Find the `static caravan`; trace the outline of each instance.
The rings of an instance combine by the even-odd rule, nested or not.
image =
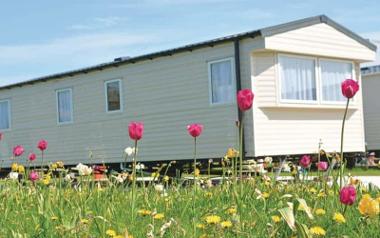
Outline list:
[[[144,121],[146,133],[140,143],[139,160],[145,161],[184,160],[192,158],[192,140],[187,134],[186,125],[195,122],[204,124],[204,132],[199,139],[199,158],[221,158],[229,147],[236,147],[238,135],[236,122],[239,118],[235,97],[236,91],[242,88],[251,88],[255,93],[254,108],[243,115],[245,127],[245,157],[252,157],[315,153],[321,140],[326,151],[338,151],[342,115],[344,111],[344,99],[340,93],[340,82],[349,76],[361,81],[359,64],[374,60],[376,46],[325,16],[322,15],[244,33],[233,35],[150,54],[134,57],[118,58],[111,62],[0,87],[0,128],[5,137],[0,143],[0,155],[4,160],[3,166],[9,166],[13,146],[20,144],[24,146],[27,152],[36,150],[36,142],[43,137],[50,143],[46,155],[47,161],[63,161],[67,164],[88,163],[92,162],[119,163],[123,160],[123,149],[133,143],[129,140],[127,126],[130,121]],[[362,97],[360,92],[353,101],[348,114],[345,144],[345,152],[363,152],[365,148]]]
[[[367,145],[367,149],[371,151],[376,151],[378,156],[380,155],[380,105],[379,101],[380,79],[380,65],[378,66],[374,66],[366,67],[362,68],[363,82],[363,107],[365,123],[365,138]]]

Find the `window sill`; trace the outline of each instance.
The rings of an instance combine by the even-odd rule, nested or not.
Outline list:
[[[340,110],[344,110],[346,107],[346,105],[340,104],[311,104],[293,103],[281,103],[277,104],[268,104],[258,105],[259,108],[276,108],[280,109],[284,108],[295,109],[310,109],[314,110],[323,109]],[[357,104],[350,104],[348,109],[351,110],[358,110],[359,108]]]

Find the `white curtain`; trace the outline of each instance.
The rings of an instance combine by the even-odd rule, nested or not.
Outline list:
[[[9,101],[3,101],[1,102],[0,103],[0,129],[9,129],[10,124],[9,117]]]
[[[212,103],[227,103],[233,101],[234,89],[231,61],[227,60],[225,61],[211,63],[210,68],[211,66],[211,74],[212,94]]]
[[[320,60],[321,73],[322,91],[323,101],[346,101],[341,92],[341,85],[342,81],[348,78],[352,78],[352,63],[345,63],[332,61]]]
[[[66,90],[62,91],[59,91],[58,94],[58,119],[60,123],[69,122],[73,121],[72,120],[72,99],[71,90]]]
[[[314,60],[310,59],[291,57],[281,56],[279,59],[280,68],[281,86],[281,98],[288,100],[307,100],[316,101],[316,91],[315,68],[315,64]]]

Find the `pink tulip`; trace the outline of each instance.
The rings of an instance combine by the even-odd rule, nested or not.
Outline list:
[[[31,171],[29,175],[29,179],[33,182],[34,182],[39,179],[39,176],[37,172],[33,171]]]
[[[28,156],[29,161],[34,161],[36,158],[36,154],[34,153],[30,153]]]
[[[129,125],[128,130],[129,128],[129,135],[132,140],[139,140],[143,137],[144,125],[142,122],[131,122]]]
[[[203,130],[203,126],[202,124],[198,124],[194,123],[196,124],[191,124],[187,126],[188,133],[193,137],[195,138],[201,135],[201,134]]]
[[[358,91],[359,90],[359,86],[358,82],[352,79],[346,79],[346,80],[342,82],[341,87],[342,92],[343,96],[344,96],[349,99],[355,96],[355,95]]]
[[[237,95],[237,102],[240,110],[243,111],[249,110],[252,107],[254,96],[253,92],[249,89],[242,89],[244,90],[240,90]]]
[[[328,166],[328,162],[322,161],[317,164],[318,170],[323,171],[327,170]]]
[[[13,150],[13,155],[16,157],[21,156],[24,152],[24,148],[20,145],[18,145],[14,147]]]
[[[356,196],[356,191],[355,187],[351,186],[344,186],[340,191],[340,202],[343,204],[347,205],[351,205],[355,202]]]
[[[48,142],[47,141],[42,139],[42,140],[39,141],[37,147],[39,149],[42,151],[46,150],[48,145]]]
[[[310,166],[311,162],[311,157],[307,155],[304,155],[300,160],[300,165],[304,168],[308,168]]]

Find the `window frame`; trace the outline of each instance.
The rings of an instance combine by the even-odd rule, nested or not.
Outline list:
[[[327,101],[323,99],[323,95],[322,76],[322,69],[320,65],[321,65],[320,61],[327,61],[341,63],[347,63],[351,64],[351,78],[354,78],[355,74],[355,65],[353,61],[347,60],[336,59],[332,59],[322,57],[318,58],[318,65],[319,73],[318,71],[320,83],[320,95],[318,95],[320,99],[320,103],[322,104],[329,105],[344,105],[346,104],[346,100],[342,101]],[[353,103],[356,101],[354,96],[350,101]]]
[[[113,79],[104,81],[105,105],[105,109],[106,113],[112,114],[115,113],[119,113],[123,112],[123,96],[122,83],[122,79],[118,78],[117,79]],[[120,109],[118,110],[114,110],[110,111],[108,107],[108,96],[107,85],[110,83],[115,83],[113,82],[118,82],[119,88],[119,93]]]
[[[8,106],[8,120],[9,124],[8,128],[2,129],[0,129],[1,133],[2,132],[10,131],[12,128],[12,123],[11,108],[11,99],[0,99],[0,103],[7,102]]]
[[[229,61],[231,65],[231,69],[233,89],[233,93],[237,92],[236,91],[236,77],[234,61],[234,57],[227,57],[225,58],[218,59],[216,60],[212,60],[207,62],[208,72],[209,95],[209,105],[211,106],[230,105],[235,103],[236,102],[236,98],[234,96],[230,102],[213,102],[212,93],[213,93],[212,82],[211,64],[227,61]]]
[[[55,90],[56,92],[56,105],[57,121],[57,125],[61,125],[70,124],[74,123],[74,117],[73,112],[74,108],[73,97],[73,92],[72,88],[64,88]],[[60,122],[59,113],[59,93],[62,92],[66,92],[64,91],[68,91],[70,92],[71,104],[71,112],[70,110],[71,119],[70,121]]]
[[[276,99],[278,105],[285,104],[283,105],[290,104],[294,104],[324,106],[344,106],[346,103],[346,101],[327,101],[323,100],[323,93],[321,73],[322,73],[320,65],[320,61],[329,61],[346,63],[350,63],[352,66],[352,78],[355,78],[356,73],[355,66],[355,62],[350,60],[338,59],[323,57],[303,55],[292,54],[282,53],[277,53],[275,58],[275,62],[276,68],[275,66],[277,80],[276,81],[277,88],[276,92],[277,100]],[[306,100],[296,100],[282,99],[282,86],[280,56],[299,58],[310,59],[314,59],[315,70],[316,92],[316,101]],[[350,100],[355,106],[355,101],[356,96]]]

